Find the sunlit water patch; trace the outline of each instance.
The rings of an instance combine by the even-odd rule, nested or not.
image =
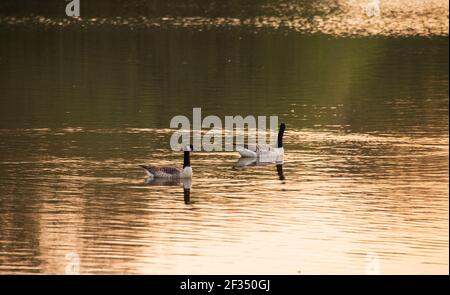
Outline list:
[[[137,153],[122,157],[109,153],[102,158],[80,157],[86,147],[77,147],[78,157],[43,156],[50,150],[29,153],[18,162],[4,159],[0,164],[2,175],[2,273],[29,272],[63,273],[67,262],[64,255],[74,252],[81,256],[81,273],[289,273],[365,273],[367,254],[376,253],[383,273],[443,273],[448,267],[448,140],[422,137],[412,138],[292,129],[287,131],[285,163],[279,168],[275,164],[235,167],[239,159],[237,153],[193,153],[192,160],[195,176],[190,187],[190,201],[185,203],[182,183],[146,184],[144,173],[136,164],[150,162],[160,164],[181,164],[181,154],[156,147],[149,141],[132,149]],[[20,137],[35,136],[46,142],[44,135],[56,137],[51,141],[58,141],[60,131],[33,131],[14,132]],[[100,137],[102,132],[85,130],[80,137]],[[118,131],[122,138],[144,136],[140,133]],[[147,130],[144,140],[152,138],[160,132]],[[71,131],[65,130],[65,141],[76,135]]]
[[[245,17],[228,16],[214,17],[201,15],[185,16],[168,15],[160,16],[141,15],[137,16],[87,17],[64,18],[40,16],[0,16],[0,25],[14,26],[19,25],[24,26],[63,27],[72,27],[85,28],[102,26],[125,27],[131,30],[147,28],[188,28],[200,30],[215,28],[230,28],[241,27],[257,31],[262,29],[290,31],[312,34],[323,34],[333,36],[439,36],[448,36],[449,29],[448,22],[449,8],[447,0],[418,0],[410,1],[402,0],[388,1],[366,0],[340,0],[329,3],[325,1],[319,1],[315,4],[288,4],[273,7],[269,6],[261,8],[266,12],[259,16]],[[305,6],[313,6],[316,14],[305,13]],[[376,8],[378,13],[370,12]]]

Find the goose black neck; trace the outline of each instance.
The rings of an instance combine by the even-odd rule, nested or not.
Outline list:
[[[284,128],[280,128],[279,130],[278,137],[277,146],[278,148],[282,148],[283,146],[283,142]]]
[[[190,152],[188,151],[184,151],[184,157],[183,168],[191,166],[190,165]]]
[[[283,172],[283,164],[278,164],[276,165],[277,169],[277,172],[280,180],[285,180],[285,178]]]
[[[189,188],[185,188],[184,190],[183,188],[184,200],[185,204],[190,204],[190,190]]]

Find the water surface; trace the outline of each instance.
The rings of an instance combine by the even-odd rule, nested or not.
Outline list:
[[[425,274],[448,273],[448,64],[448,38],[331,38],[237,28],[198,30],[174,28],[132,30],[111,27],[76,29],[1,27],[0,36],[0,273],[65,273],[68,262],[66,255],[76,253],[80,256],[80,273],[173,274],[249,273],[312,274],[368,273],[373,262],[378,261],[380,272],[390,274]],[[287,125],[285,144],[286,155],[283,167],[273,165],[237,167],[237,153],[198,152],[191,155],[194,173],[188,201],[182,185],[147,184],[138,164],[182,164],[182,154],[170,151],[170,119],[176,115],[191,116],[193,107],[201,107],[203,115],[278,115]]]

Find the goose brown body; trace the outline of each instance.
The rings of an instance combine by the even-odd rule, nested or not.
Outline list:
[[[151,176],[155,178],[180,178],[181,174],[182,174],[182,170],[174,167],[159,167],[152,165],[138,165],[141,167]]]
[[[148,175],[150,179],[158,178],[169,179],[192,178],[192,169],[190,166],[190,153],[193,149],[192,145],[187,145],[184,149],[184,153],[183,168],[181,169],[174,167],[165,166],[147,165],[139,165],[139,167],[143,168]]]

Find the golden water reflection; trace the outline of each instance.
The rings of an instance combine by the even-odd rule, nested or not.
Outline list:
[[[91,17],[65,18],[57,18],[39,15],[22,17],[12,16],[0,16],[0,25],[19,26],[70,27],[93,27],[106,26],[125,27],[130,29],[155,28],[164,28],[171,27],[196,29],[200,30],[215,28],[230,28],[243,27],[247,29],[269,29],[290,31],[315,34],[324,34],[334,36],[425,36],[448,36],[449,28],[449,5],[447,0],[399,0],[381,1],[379,5],[380,15],[374,16],[368,16],[366,7],[374,0],[339,0],[332,3],[326,3],[310,4],[324,6],[315,8],[323,13],[315,15],[305,15],[299,12],[304,9],[294,4],[277,13],[277,8],[266,8],[267,13],[254,17],[239,17],[183,16],[161,16],[157,17],[145,15],[133,16],[101,17],[97,16]]]
[[[135,165],[152,159],[160,164],[180,161],[180,154],[163,150],[149,151],[145,157],[133,159],[112,158],[99,161],[85,158],[46,158],[38,155],[26,163],[2,162],[3,175],[2,220],[2,273],[64,273],[67,263],[65,255],[72,252],[80,254],[80,273],[208,274],[213,273],[283,273],[287,274],[366,273],[367,255],[374,252],[380,261],[381,273],[448,273],[448,138],[413,137],[408,139],[378,135],[346,134],[335,132],[290,130],[286,135],[286,155],[281,177],[277,165],[243,165],[235,170],[238,155],[233,153],[194,153],[192,159],[195,176],[190,186],[190,201],[186,202],[182,183],[146,183],[144,173]],[[149,137],[156,135],[146,130]],[[41,131],[30,131],[34,136]]]

